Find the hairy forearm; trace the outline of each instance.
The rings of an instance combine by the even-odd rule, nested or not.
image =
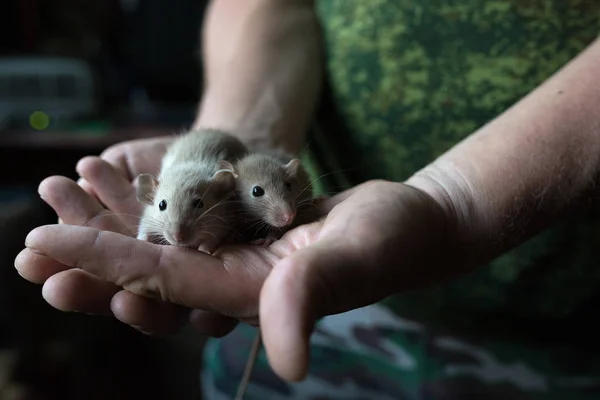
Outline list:
[[[429,193],[455,217],[458,242],[463,249],[461,262],[473,266],[486,262],[527,239],[552,223],[556,218],[596,199],[600,174],[600,58],[600,41],[596,41],[586,50],[526,97],[413,176],[406,182]]]
[[[312,118],[321,86],[322,72],[322,42],[320,26],[311,0],[213,0],[207,12],[203,32],[204,93],[194,127],[210,126],[231,131],[246,142],[258,146],[273,148],[282,148],[288,151],[297,152],[303,147],[307,130]]]

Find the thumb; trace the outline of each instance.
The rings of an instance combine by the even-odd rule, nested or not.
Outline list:
[[[356,282],[361,274],[353,265],[359,266],[357,258],[346,241],[334,238],[320,241],[296,252],[276,264],[261,289],[259,313],[261,332],[268,359],[274,371],[282,378],[289,381],[300,381],[306,376],[309,362],[309,340],[316,320],[322,316],[355,308],[355,303],[361,303],[360,296],[356,291],[357,287]]]

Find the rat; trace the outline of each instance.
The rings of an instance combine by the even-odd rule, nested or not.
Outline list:
[[[246,238],[250,239],[252,243],[267,245],[278,239],[288,230],[306,221],[299,215],[299,209],[310,204],[313,193],[313,189],[309,174],[303,166],[299,158],[280,151],[254,150],[242,157],[234,163],[225,162],[224,165],[228,170],[232,170],[236,176],[236,196],[241,204],[239,210],[243,215],[242,222],[238,221],[237,230]]]
[[[245,234],[250,236],[251,243],[267,246],[288,230],[302,224],[311,222],[319,217],[306,208],[313,205],[313,191],[312,182],[308,173],[299,159],[281,151],[265,150],[253,150],[233,164],[225,165],[228,169],[233,170],[236,176],[236,190],[241,210],[245,215],[245,219],[238,229],[245,230]],[[259,351],[262,346],[262,336],[259,328],[255,336],[237,391],[235,400],[242,400],[249,384],[252,372],[256,363]],[[266,227],[266,238],[260,238],[260,232]]]
[[[199,249],[212,253],[223,240],[233,225],[231,218],[234,209],[230,198],[235,194],[236,182],[234,171],[226,168],[247,153],[248,149],[239,139],[223,131],[212,129],[200,129],[185,133],[179,137],[170,145],[162,159],[159,176],[145,173],[138,176],[135,183],[137,200],[146,206],[141,219],[137,239],[151,241],[155,238],[163,239],[171,245]]]

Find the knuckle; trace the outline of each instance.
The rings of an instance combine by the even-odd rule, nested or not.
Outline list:
[[[167,264],[165,251],[161,248],[165,246],[158,246],[154,251],[147,264],[138,269],[139,272],[127,275],[127,280],[123,283],[123,287],[141,296],[155,299],[164,302],[176,300],[172,296],[171,285],[169,279],[171,268],[167,268]],[[135,254],[131,254],[131,259],[135,258]]]

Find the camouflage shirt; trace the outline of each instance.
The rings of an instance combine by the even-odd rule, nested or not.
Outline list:
[[[600,211],[593,210],[572,216],[476,271],[444,286],[394,296],[379,304],[322,319],[312,337],[309,376],[301,383],[282,382],[270,368],[264,352],[260,353],[246,399],[399,399],[422,400],[461,399],[594,400],[600,398],[600,359],[598,351],[600,330],[592,326],[600,303]],[[312,138],[312,152],[304,157],[316,177],[336,170],[335,179],[319,179],[318,189],[330,193],[375,177],[401,182],[519,100],[569,61],[597,37],[600,27],[600,0],[483,0],[461,1],[439,0],[318,0],[316,4],[325,32],[330,103],[321,114],[319,126]],[[242,324],[233,333],[220,340],[211,340],[205,354],[202,381],[205,399],[231,399],[241,377],[255,331]]]
[[[330,146],[327,153],[349,177],[350,185],[374,177],[397,181],[404,180],[513,104],[573,58],[596,38],[600,29],[600,1],[582,0],[511,0],[463,2],[375,0],[365,1],[325,0],[317,2],[326,40],[328,74],[331,90],[345,129],[325,131],[322,135],[334,137],[332,143],[344,142],[342,153]],[[600,288],[600,228],[597,212],[592,211],[562,222],[475,272],[443,287],[399,296],[388,302],[400,313],[433,323],[460,325],[469,330],[483,328],[480,323],[469,324],[479,316],[493,315],[495,324],[486,327],[496,332],[510,323],[512,331],[531,331],[532,327],[570,317],[599,298]]]

